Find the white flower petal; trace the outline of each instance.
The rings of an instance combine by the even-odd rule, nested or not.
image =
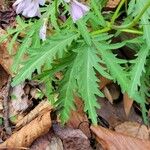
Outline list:
[[[45,4],[45,0],[38,0],[38,3],[43,6]]]
[[[83,11],[88,12],[89,11],[89,7],[75,0],[72,1],[77,5],[80,6]]]
[[[73,22],[75,22],[84,16],[86,13],[87,12],[89,11],[89,7],[80,3],[75,0],[72,1],[74,2],[71,2],[71,16],[73,20]]]
[[[16,11],[17,14],[21,14],[21,12],[23,16],[27,17],[31,18],[29,17],[33,17],[37,16],[40,17],[41,13],[40,15],[39,6],[39,4],[43,5],[45,2],[45,0],[18,0],[12,5],[15,7]]]
[[[69,3],[71,1],[69,0],[64,0],[64,2]]]
[[[72,3],[71,6],[71,16],[73,20],[73,22],[75,22],[81,18],[83,17],[83,13],[80,7],[74,3]]]
[[[15,7],[24,0],[17,0],[13,5],[13,7]]]
[[[44,41],[46,40],[46,24],[44,23],[39,32],[40,40],[41,38],[43,42]]]
[[[18,4],[18,5],[16,9],[16,13],[19,14],[24,10],[25,3],[22,3]]]

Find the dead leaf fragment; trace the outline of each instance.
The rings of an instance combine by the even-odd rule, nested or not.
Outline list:
[[[28,97],[29,96],[25,95],[24,91],[23,87],[24,89],[24,83],[18,85],[14,87],[13,87],[11,95],[12,97],[11,96],[12,104],[12,105],[16,112],[17,111],[25,111],[29,106],[29,102]]]
[[[126,115],[129,116],[130,111],[133,104],[133,100],[130,98],[129,97],[127,93],[126,92],[123,96],[124,108]]]
[[[1,64],[0,67],[0,91],[2,87],[7,83],[8,77],[9,76],[2,66]]]
[[[31,112],[30,110],[30,113],[26,115],[23,119],[19,120],[20,121],[16,124],[16,128],[19,129],[23,126],[30,122],[31,121],[39,115],[45,110],[51,110],[52,108],[52,107],[48,101],[43,101],[35,107]]]
[[[11,69],[11,67],[13,63],[12,55],[11,57],[9,54],[7,48],[9,41],[9,40],[6,41],[0,44],[0,65],[2,65],[4,69],[5,69],[7,73],[13,76]],[[0,28],[0,36],[2,36],[6,34],[6,31]],[[14,47],[15,51],[14,54],[16,52],[17,48],[17,43]]]
[[[141,116],[138,115],[133,108],[132,108],[130,113],[128,117],[127,119],[127,117],[124,110],[123,105],[124,107],[123,101],[116,103],[113,104],[113,105],[106,99],[102,98],[98,98],[98,102],[100,103],[101,107],[101,109],[98,109],[97,112],[98,116],[102,117],[105,120],[109,123],[110,127],[114,128],[119,124],[129,120],[134,122],[135,121],[141,123],[142,123],[142,119]]]
[[[59,137],[55,136],[51,138],[51,142],[50,143],[46,148],[46,150],[63,150],[64,149],[63,146],[62,142]]]
[[[112,96],[109,91],[107,87],[103,87],[105,88],[102,90],[105,96],[109,101],[112,105],[113,104],[113,100]]]
[[[62,142],[60,138],[54,134],[52,130],[51,129],[48,133],[42,136],[41,136],[34,141],[30,148],[30,150],[63,150],[63,146]]]
[[[91,135],[89,127],[90,126],[89,123],[88,119],[84,111],[84,106],[83,102],[79,97],[75,97],[75,104],[77,108],[76,111],[71,111],[71,114],[72,118],[71,116],[68,122],[67,121],[67,126],[75,129],[79,129],[89,138],[91,138]]]
[[[63,141],[64,149],[67,150],[91,150],[90,143],[88,139],[82,131],[78,129],[73,129],[65,127],[62,127],[58,124],[54,124],[53,127],[54,133]]]
[[[107,8],[112,8],[110,9],[115,8],[118,6],[118,5],[120,1],[121,0],[109,0],[106,5]]]
[[[119,133],[121,133],[132,136],[138,138],[142,139],[146,139],[149,140],[149,132],[148,128],[144,125],[142,125],[136,122],[125,122],[115,127],[115,131]]]
[[[106,129],[100,126],[91,126],[91,129],[92,131],[96,136],[97,141],[101,144],[104,150],[149,150],[150,148],[150,141],[146,140],[143,140],[129,136],[119,133],[112,131],[108,129]]]
[[[0,149],[4,148],[8,148],[9,149],[14,148],[14,149],[18,147],[29,147],[35,139],[36,139],[40,136],[46,134],[49,130],[51,126],[50,110],[48,110],[48,111],[40,115],[35,119],[21,129],[17,132],[13,134],[10,138],[7,139],[4,143],[0,144]]]
[[[113,101],[117,100],[119,98],[120,94],[120,89],[118,85],[114,83],[109,83],[111,84],[106,85],[102,90],[105,96],[109,101],[112,105],[113,103]]]
[[[100,88],[101,89],[102,89],[108,84],[112,82],[112,81],[102,76],[99,77],[98,75],[98,77],[100,81],[100,86],[99,84]]]

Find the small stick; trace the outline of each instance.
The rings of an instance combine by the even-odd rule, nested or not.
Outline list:
[[[9,98],[10,87],[11,81],[11,76],[9,76],[7,84],[2,93],[3,97],[3,101],[4,113],[4,127],[6,131],[7,134],[11,135],[12,132],[10,127],[9,124],[9,102],[8,104]]]

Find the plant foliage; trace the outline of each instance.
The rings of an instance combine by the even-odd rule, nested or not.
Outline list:
[[[80,19],[74,23],[70,15],[71,3],[65,3],[64,1],[54,0],[56,1],[47,2],[45,6],[41,8],[42,14],[40,18],[25,19],[25,18],[17,16],[16,20],[17,24],[16,28],[9,28],[6,35],[0,38],[0,42],[2,42],[9,36],[13,37],[8,47],[9,53],[11,54],[13,50],[13,45],[17,40],[20,44],[18,50],[14,58],[14,63],[12,69],[16,74],[11,85],[14,86],[22,82],[26,79],[34,79],[38,80],[46,85],[46,95],[52,104],[58,108],[62,122],[64,123],[69,119],[71,110],[75,109],[74,97],[77,95],[81,97],[84,102],[84,111],[88,113],[89,118],[91,119],[92,123],[97,124],[97,116],[96,109],[101,107],[100,106],[97,101],[97,97],[103,97],[103,93],[99,89],[99,83],[100,81],[97,74],[99,74],[104,77],[110,79],[119,84],[123,93],[127,93],[133,100],[140,104],[145,123],[147,123],[146,115],[147,111],[145,106],[147,97],[150,96],[149,91],[150,81],[149,83],[150,72],[149,68],[150,60],[150,2],[146,0],[132,0],[129,2],[122,0],[116,9],[110,13],[105,12],[106,0],[93,0],[89,3],[87,3],[91,9]],[[134,57],[128,59],[118,56],[118,52],[125,48],[130,49],[135,54]],[[47,28],[47,34],[46,41],[41,41],[39,37],[39,31],[44,22],[46,20]],[[62,73],[62,79],[56,80],[55,75],[58,71]],[[52,81],[56,82],[59,86],[55,89],[53,88]],[[58,93],[58,99],[54,98],[54,93]],[[36,76],[32,77],[34,72]],[[127,8],[123,6],[126,4]]]

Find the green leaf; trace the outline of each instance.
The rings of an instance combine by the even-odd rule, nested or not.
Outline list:
[[[135,64],[132,68],[131,73],[130,71],[130,76],[131,80],[129,86],[128,84],[129,88],[128,94],[132,97],[132,94],[133,96],[135,92],[138,91],[138,86],[140,86],[140,81],[142,74],[145,70],[144,67],[146,63],[146,59],[149,53],[149,48],[147,46],[143,46],[143,48],[142,46],[139,52],[138,51],[137,57],[134,62],[135,62]]]
[[[77,66],[76,65],[76,60],[74,60],[72,64],[67,68],[67,72],[66,72],[62,81],[61,80],[60,89],[60,95],[58,99],[60,108],[62,105],[62,108],[60,112],[60,117],[62,121],[62,123],[64,123],[71,117],[70,114],[71,110],[74,110],[75,109],[74,100],[74,96],[76,88],[76,81],[75,79]]]
[[[48,100],[52,106],[54,104],[53,91],[52,82],[51,78],[46,78],[44,81],[46,91],[45,89],[45,91],[46,97],[47,95]]]
[[[88,45],[91,45],[91,39],[90,35],[86,26],[86,24],[83,19],[79,19],[76,23],[78,25],[78,29],[80,32],[85,41]]]
[[[145,40],[146,38],[146,42],[149,47],[150,47],[150,29],[149,31],[150,27],[150,23],[149,16],[150,8],[147,8],[149,9],[145,11],[140,20],[140,23],[143,28],[144,33],[143,36]],[[134,18],[137,14],[138,16],[139,11],[140,13],[143,7],[144,7],[146,2],[148,1],[146,0],[140,0],[136,1],[136,2],[135,4],[134,0],[130,1],[134,4],[131,4],[135,6],[135,10],[133,11],[132,9],[133,13],[132,11],[132,15]]]
[[[120,64],[122,64],[127,61],[125,61],[121,59],[116,58],[114,54],[113,55],[112,51],[105,49],[106,48],[102,46],[104,45],[100,43],[94,41],[94,43],[99,53],[102,58],[102,59],[105,63],[105,64],[107,67],[110,73],[113,78],[113,80],[118,82],[120,85],[123,92],[125,92],[128,88],[129,81],[127,72],[125,72],[123,66],[122,68]],[[111,44],[110,47],[111,49]]]
[[[0,127],[3,123],[3,119],[4,118],[0,117]]]
[[[100,23],[101,22],[100,26],[101,24],[104,28],[106,25],[106,23],[102,14],[101,13],[101,9],[100,11],[101,5],[100,7],[101,3],[99,0],[98,1],[96,0],[91,0],[91,4],[92,8],[94,11],[95,15],[97,15],[98,16],[97,21],[98,19]]]
[[[27,50],[30,46],[31,42],[31,40],[30,36],[32,36],[32,35],[34,31],[32,32],[31,32],[29,36],[28,36],[24,39],[17,52],[17,53],[14,58],[14,62],[12,68],[13,72],[17,73],[16,72],[18,71],[18,67],[22,59],[21,59]]]
[[[50,14],[50,18],[52,26],[58,31],[60,31],[57,21],[57,19],[55,9],[55,0],[51,5],[48,11],[51,11],[49,12]]]
[[[129,5],[128,10],[128,12],[127,12],[129,16],[132,12],[133,14],[133,12],[135,8],[135,1],[137,0],[131,0],[128,5]]]
[[[141,88],[138,93],[137,91],[133,96],[134,100],[137,100],[135,101],[139,103],[142,110],[142,116],[145,124],[148,124],[148,120],[147,113],[146,104],[144,103],[146,103],[145,99],[146,99],[144,92],[142,90]]]
[[[78,38],[78,34],[76,33],[69,33],[65,35],[56,35],[54,39],[50,39],[47,41],[49,42],[44,45],[38,48],[34,49],[30,49],[30,56],[29,60],[25,63],[24,67],[20,70],[19,74],[15,77],[12,83],[13,87],[14,86],[18,84],[26,79],[31,79],[31,76],[34,70],[37,69],[39,71],[41,67],[45,62],[47,60],[52,63],[57,54],[62,54],[64,50],[65,50],[67,46],[71,44],[72,41]],[[56,39],[57,37],[57,41]]]
[[[16,41],[19,34],[19,32],[15,33],[15,34],[12,38],[12,39],[9,44],[8,46],[8,50],[9,54],[12,54],[13,50],[13,47]]]
[[[63,70],[72,63],[72,60],[74,60],[74,54],[70,55],[67,57],[65,57],[57,60],[59,61],[57,63],[53,63],[52,66],[52,68],[44,71],[40,74],[34,77],[33,79],[37,80],[35,79],[41,80],[41,81],[53,76],[54,74],[55,73]]]
[[[89,117],[92,121],[93,124],[97,124],[97,117],[96,108],[99,108],[99,104],[97,102],[96,95],[103,97],[103,96],[102,92],[100,92],[98,84],[98,80],[96,76],[96,70],[100,72],[100,73],[102,72],[104,73],[103,69],[101,68],[99,63],[100,59],[96,54],[95,49],[91,47],[85,46],[83,47],[81,47],[77,57],[78,61],[78,73],[77,77],[78,89],[81,96],[84,101],[85,106],[84,109],[87,113],[88,112]],[[105,74],[107,74],[106,72]]]
[[[26,24],[20,16],[18,16],[16,17],[17,25],[18,23],[19,27],[23,27],[21,28],[26,27]]]

